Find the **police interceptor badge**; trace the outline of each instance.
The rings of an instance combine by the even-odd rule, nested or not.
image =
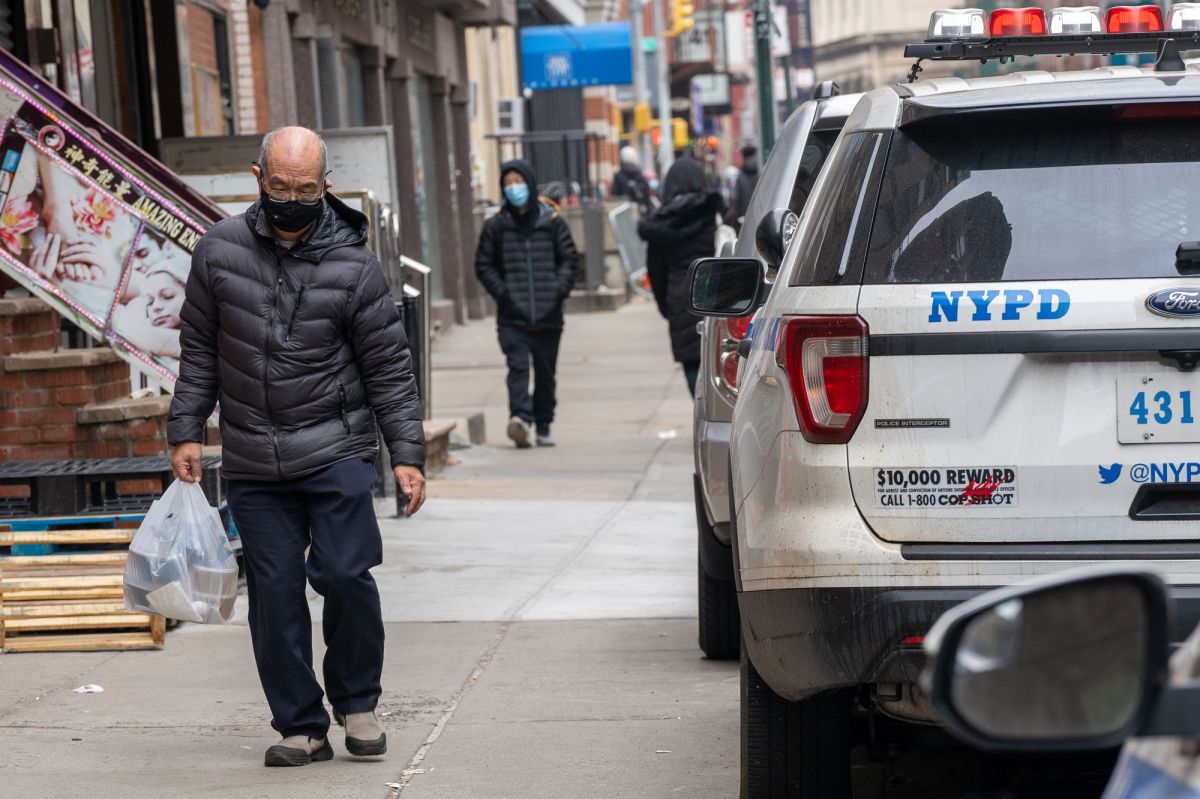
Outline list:
[[[879,508],[902,509],[978,509],[1009,508],[1018,506],[1017,469],[1011,466],[988,466],[990,467],[880,468],[874,469],[875,487],[875,506]]]

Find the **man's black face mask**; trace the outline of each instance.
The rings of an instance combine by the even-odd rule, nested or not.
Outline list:
[[[311,203],[304,203],[298,200],[279,201],[271,198],[260,183],[260,195],[262,207],[265,211],[271,226],[281,231],[291,233],[299,232],[314,222],[322,213],[323,198]]]

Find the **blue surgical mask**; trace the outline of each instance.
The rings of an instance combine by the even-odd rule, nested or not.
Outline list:
[[[528,203],[530,196],[530,190],[528,185],[523,183],[508,184],[504,189],[504,194],[509,203],[518,208],[522,208]]]

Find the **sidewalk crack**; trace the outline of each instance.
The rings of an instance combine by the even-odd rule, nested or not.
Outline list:
[[[385,799],[398,799],[414,776],[425,772],[421,765],[431,748],[437,741],[453,716],[464,696],[479,680],[505,638],[510,627],[510,622],[503,622],[487,648],[478,660],[472,673],[453,695],[429,734],[397,778],[396,783],[389,783],[391,788]]]

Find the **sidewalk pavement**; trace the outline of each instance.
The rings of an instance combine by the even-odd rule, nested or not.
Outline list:
[[[411,521],[389,518],[390,505],[380,504],[386,563],[377,569],[388,638],[380,715],[389,735],[389,756],[367,762],[347,758],[338,730],[333,733],[336,760],[297,769],[264,769],[261,754],[276,739],[253,665],[242,597],[234,623],[223,627],[184,625],[170,632],[161,652],[0,655],[0,799],[77,794],[134,798],[427,797],[596,797],[735,796],[737,780],[737,665],[704,661],[696,645],[694,524],[691,500],[690,405],[681,371],[670,361],[665,325],[650,304],[640,303],[613,313],[570,316],[561,354],[558,448],[516,451],[502,439],[507,416],[503,364],[490,322],[454,329],[435,344],[433,404],[439,419],[485,411],[489,442],[454,453],[462,462],[431,483],[428,506]],[[72,689],[92,682],[105,687],[102,694],[75,694]],[[311,612],[320,619],[320,599],[313,595]]]

